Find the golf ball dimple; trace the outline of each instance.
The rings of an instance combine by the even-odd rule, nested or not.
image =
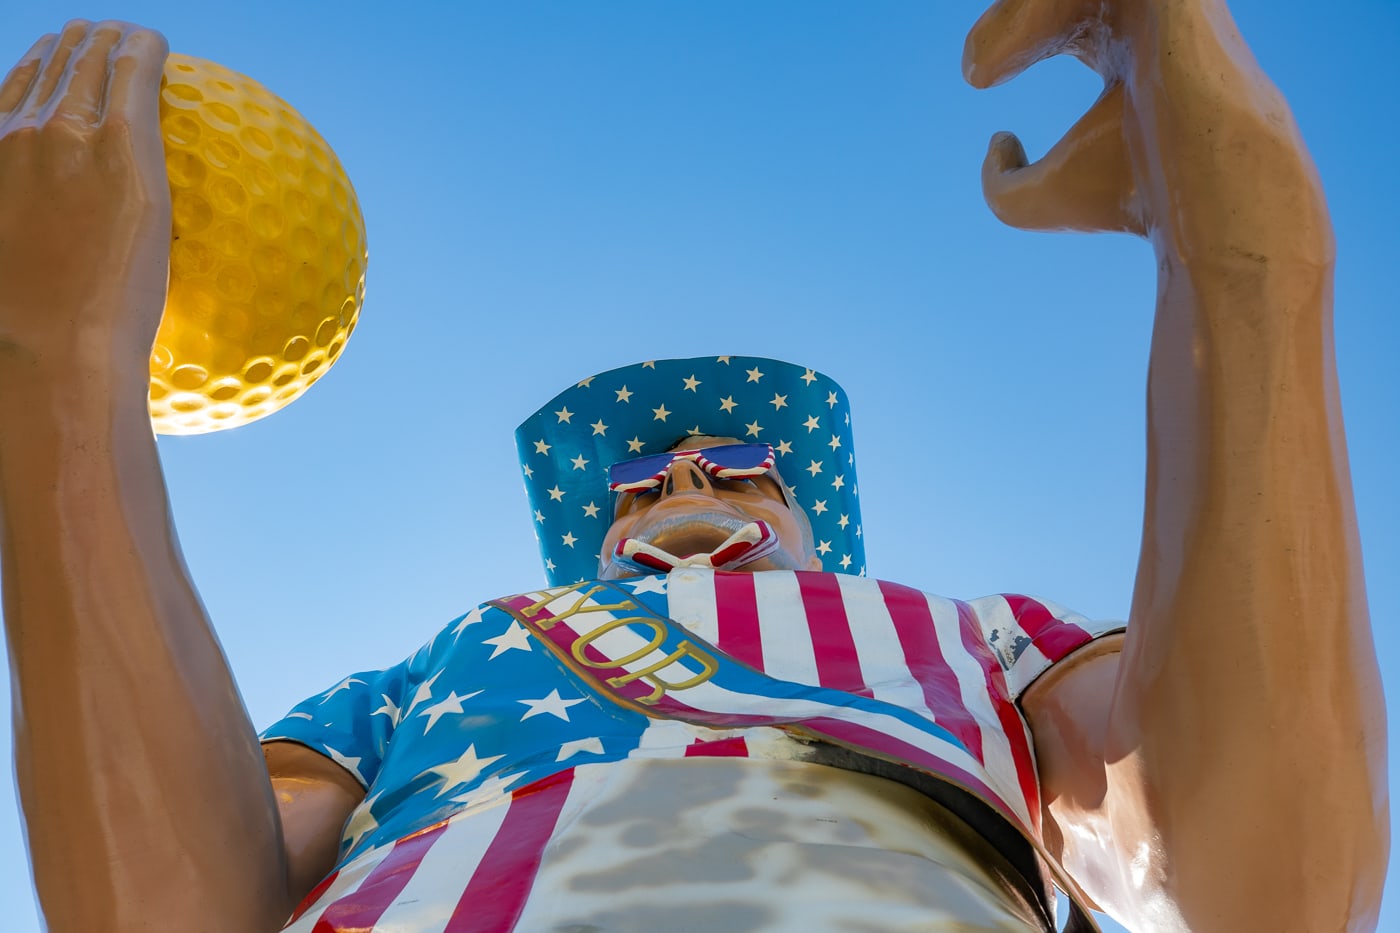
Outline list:
[[[167,60],[160,102],[160,121],[172,198],[172,245],[168,304],[151,355],[150,414],[158,434],[197,434],[239,426],[265,416],[295,400],[335,362],[356,325],[363,300],[367,251],[363,219],[352,187],[335,155],[316,131],[288,105],[255,81],[210,62],[173,54]]]

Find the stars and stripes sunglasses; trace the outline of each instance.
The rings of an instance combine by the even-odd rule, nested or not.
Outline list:
[[[773,469],[775,453],[771,444],[737,444],[686,450],[678,450],[619,461],[608,468],[609,491],[616,493],[633,493],[655,488],[660,485],[670,467],[679,460],[688,460],[693,462],[708,475],[716,479],[745,478],[760,476]]]

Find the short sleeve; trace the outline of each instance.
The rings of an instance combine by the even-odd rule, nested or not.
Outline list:
[[[436,655],[452,640],[439,638],[425,645],[409,658],[387,669],[352,674],[328,689],[303,701],[260,734],[261,742],[290,741],[304,745],[328,757],[344,768],[367,788],[375,781],[396,728],[437,659]]]
[[[1011,699],[1016,700],[1044,672],[1082,647],[1099,638],[1123,631],[1124,623],[1120,621],[1096,621],[1048,600],[1016,594],[999,594],[972,601],[971,605],[981,627],[983,637],[1003,669]]]

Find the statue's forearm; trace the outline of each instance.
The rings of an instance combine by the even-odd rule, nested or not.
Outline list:
[[[96,371],[44,385],[41,377],[19,379],[12,368],[5,373],[0,415],[0,505],[3,509],[4,613],[13,676],[17,770],[37,887],[50,930],[59,931],[172,929],[227,930],[274,929],[289,910],[275,804],[250,722],[186,571],[170,523],[165,489],[144,404],[144,374],[109,379]]]
[[[1133,775],[1140,812],[1148,813],[1165,885],[1197,929],[1333,929],[1374,916],[1386,859],[1384,711],[1370,633],[1332,347],[1332,240],[1317,176],[1282,100],[1229,28],[1228,17],[1159,23],[1156,74],[1137,73],[1133,86],[1140,135],[1134,142],[1146,173],[1161,278],[1148,385],[1148,469],[1142,557],[1108,741],[1108,761],[1134,763],[1110,774]]]

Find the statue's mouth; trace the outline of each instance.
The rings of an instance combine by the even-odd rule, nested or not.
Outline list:
[[[646,572],[667,572],[678,567],[699,567],[709,569],[732,570],[772,553],[778,546],[778,538],[769,523],[760,521],[747,521],[719,513],[699,513],[663,519],[647,529],[643,536],[619,539],[613,551],[614,560],[639,568]],[[716,530],[731,532],[711,550],[682,553],[674,553],[650,542],[666,539],[684,542],[695,533],[712,532]]]

